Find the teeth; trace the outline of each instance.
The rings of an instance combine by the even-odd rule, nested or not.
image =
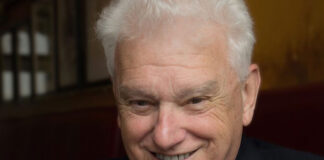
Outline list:
[[[190,156],[190,153],[185,153],[187,154],[183,154],[174,156],[167,156],[160,154],[156,154],[156,157],[160,160],[184,160]]]
[[[184,160],[185,158],[185,156],[183,155],[179,155],[178,158],[180,160]]]

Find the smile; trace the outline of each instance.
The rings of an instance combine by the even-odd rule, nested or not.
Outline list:
[[[182,154],[171,156],[164,155],[162,154],[154,153],[154,156],[158,158],[160,160],[184,160],[192,155],[195,151],[192,152],[183,154]]]

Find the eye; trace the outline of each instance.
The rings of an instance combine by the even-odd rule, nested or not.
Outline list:
[[[135,100],[131,100],[127,101],[127,105],[126,106],[128,107],[129,111],[134,113],[138,115],[147,115],[153,111],[157,108],[156,105],[157,104],[153,102],[155,101],[152,101],[144,99],[133,99]]]
[[[141,107],[146,106],[150,104],[150,102],[143,100],[131,100],[133,101],[129,101],[129,104],[133,106],[143,106]]]
[[[197,104],[202,102],[207,98],[199,97],[195,97],[191,99],[190,99],[189,103],[192,104]]]

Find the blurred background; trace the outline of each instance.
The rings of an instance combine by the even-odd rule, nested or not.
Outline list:
[[[95,36],[94,25],[103,7],[109,4],[108,0],[0,0],[0,159],[8,160],[29,159],[37,160],[92,159],[102,159],[124,155],[116,121],[116,110],[111,89],[111,83],[108,77],[103,50],[100,43]],[[246,135],[259,138],[273,143],[300,150],[311,152],[324,156],[324,15],[324,0],[246,0],[255,24],[255,31],[257,42],[255,47],[253,61],[260,65],[262,77],[262,86],[253,123],[243,131]]]

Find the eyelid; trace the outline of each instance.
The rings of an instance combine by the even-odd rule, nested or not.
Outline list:
[[[133,102],[137,102],[142,101],[149,102],[147,100],[143,99],[130,99],[126,101],[129,105],[130,104]]]
[[[183,105],[190,104],[193,99],[198,98],[196,99],[201,99],[203,101],[211,99],[210,98],[210,96],[194,96],[190,98],[185,101],[184,101]]]
[[[209,96],[195,96],[190,99],[192,99],[196,98],[203,99],[209,99],[211,97]]]
[[[148,101],[155,101],[150,98],[139,96],[128,96],[126,97],[120,97],[120,101],[121,100],[128,103],[128,102],[133,101],[141,101],[139,100]]]
[[[130,103],[134,102],[134,103],[142,101],[147,103],[149,105],[155,106],[156,104],[153,100],[143,99],[131,99],[126,101],[128,105],[133,105]]]
[[[125,101],[125,103],[124,107],[130,112],[137,115],[144,116],[148,115],[152,112],[156,110],[157,107],[155,107],[155,102],[150,100],[144,99],[130,99],[127,101]],[[142,105],[137,102],[142,101],[146,104],[144,104]]]
[[[189,100],[197,99],[204,100],[202,101],[209,99],[209,97],[205,96],[196,96],[198,97],[193,97]]]

